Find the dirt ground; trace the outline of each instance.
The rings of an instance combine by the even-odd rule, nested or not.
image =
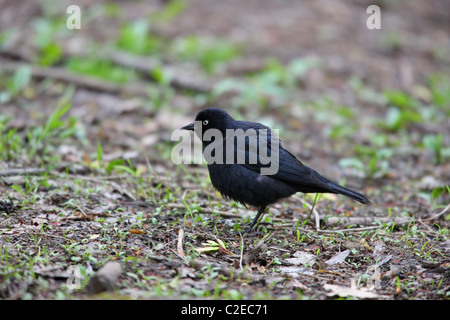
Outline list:
[[[381,11],[381,30],[366,28],[368,1],[185,0],[176,2],[181,12],[157,15],[175,1],[117,1],[112,4],[102,1],[0,1],[0,154],[0,298],[5,299],[303,299],[450,299],[450,191],[448,187],[450,179],[450,1],[377,1]],[[300,194],[273,205],[256,232],[242,237],[239,233],[255,214],[255,208],[247,208],[224,199],[212,188],[205,165],[186,164],[176,165],[171,161],[172,131],[192,121],[205,104],[225,108],[236,118],[259,121],[279,129],[284,145],[303,162],[327,176],[367,195],[374,204],[366,207],[340,196],[324,195],[312,210],[315,197]],[[90,75],[66,72],[74,58],[110,60],[131,80],[116,82]],[[193,46],[221,45],[228,44],[240,52],[232,59],[215,64],[222,56],[205,55],[198,59],[175,54],[191,35],[207,40]],[[117,44],[126,26],[147,18],[155,49],[132,55],[127,50],[140,43]],[[48,31],[67,18],[66,6],[76,3],[81,9],[81,30]],[[92,278],[108,262],[118,262],[120,271],[106,271],[113,290],[101,293],[103,284],[93,284]],[[33,66],[27,83],[20,87],[20,72],[26,64]],[[429,149],[426,139],[441,135],[441,145]],[[49,52],[56,52],[56,58],[46,65],[41,57],[53,57]],[[169,80],[161,80],[160,70],[170,70]],[[202,65],[219,67],[208,73]],[[14,78],[20,90],[14,91]]]

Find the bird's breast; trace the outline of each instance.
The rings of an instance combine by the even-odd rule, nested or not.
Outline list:
[[[243,204],[259,207],[268,205],[275,202],[279,199],[292,195],[296,190],[290,186],[280,181],[269,176],[262,175],[257,172],[248,169],[243,166],[236,164],[212,164],[208,166],[211,181],[215,189],[219,191],[224,197],[229,198]]]

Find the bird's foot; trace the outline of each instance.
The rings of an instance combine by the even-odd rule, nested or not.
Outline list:
[[[250,226],[248,227],[240,234],[245,235],[246,235],[251,233],[253,228],[252,227],[254,226]]]

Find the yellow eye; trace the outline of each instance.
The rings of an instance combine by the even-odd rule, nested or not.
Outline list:
[[[208,125],[209,121],[208,120],[204,120],[203,123],[203,125],[206,125],[204,126]]]

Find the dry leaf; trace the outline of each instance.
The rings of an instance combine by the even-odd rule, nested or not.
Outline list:
[[[129,232],[133,234],[145,234],[146,232],[142,230],[138,229],[130,229]]]
[[[284,259],[288,262],[294,265],[296,265],[303,264],[301,265],[309,266],[313,265],[317,257],[313,254],[301,251],[297,251],[292,255],[296,258],[290,258]]]
[[[332,296],[336,295],[340,297],[347,297],[351,296],[356,298],[367,299],[375,299],[379,297],[379,295],[375,293],[368,291],[363,288],[360,289],[335,285],[329,284],[324,284],[324,289],[332,291],[327,295]]]
[[[326,261],[326,264],[329,266],[336,264],[342,263],[346,258],[349,255],[350,251],[348,248],[347,250],[340,252],[337,254],[333,256],[333,257]]]

